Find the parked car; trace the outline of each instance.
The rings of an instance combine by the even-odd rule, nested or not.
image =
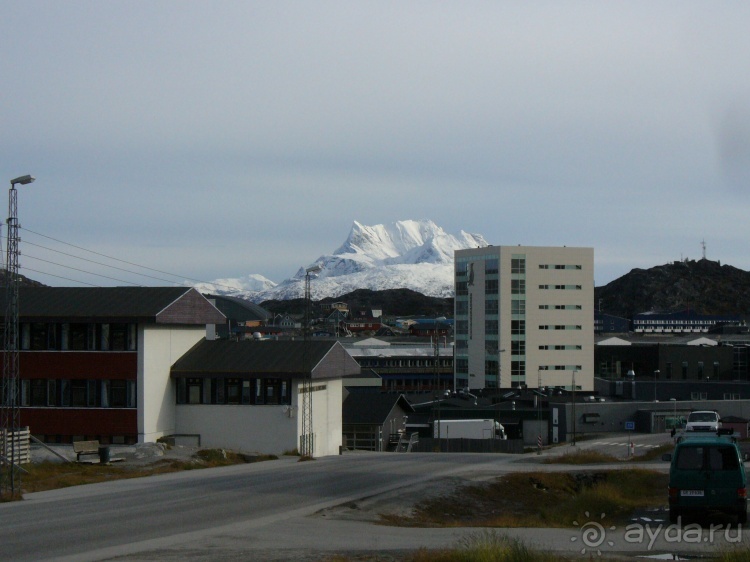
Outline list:
[[[721,420],[719,414],[715,411],[694,411],[689,414],[685,429],[688,432],[696,431],[711,432],[716,433],[721,426]]]
[[[747,483],[744,461],[748,457],[742,455],[735,439],[721,431],[719,435],[695,434],[683,438],[676,446],[673,454],[664,454],[662,460],[671,461],[668,492],[670,522],[677,523],[682,516],[720,512],[736,516],[738,523],[744,525],[747,521]]]

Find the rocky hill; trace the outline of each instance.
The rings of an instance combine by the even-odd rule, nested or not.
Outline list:
[[[675,312],[689,309],[701,314],[711,315],[738,314],[744,317],[750,317],[750,272],[714,261],[703,259],[679,261],[647,269],[636,269],[604,286],[595,288],[595,308],[609,314],[629,318],[638,313],[651,311],[660,312]]]

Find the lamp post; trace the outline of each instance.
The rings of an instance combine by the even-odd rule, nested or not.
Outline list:
[[[657,388],[657,384],[660,373],[660,369],[656,369],[654,372],[654,401],[658,403]]]
[[[305,280],[305,314],[303,330],[303,371],[302,394],[302,417],[299,455],[312,457],[314,453],[313,430],[312,397],[312,374],[310,364],[309,349],[309,342],[311,302],[311,290],[310,286],[311,274],[321,271],[322,267],[319,264],[306,269]]]
[[[5,434],[3,452],[5,468],[0,479],[0,493],[9,492],[11,497],[15,496],[17,488],[20,492],[20,472],[16,478],[17,467],[15,463],[17,459],[16,447],[20,425],[20,414],[18,401],[19,387],[19,307],[18,303],[19,291],[19,269],[18,258],[19,254],[18,243],[17,193],[16,185],[27,185],[36,180],[30,175],[24,175],[11,180],[9,194],[9,212],[7,221],[6,296],[3,373],[0,400],[2,404],[2,429]]]
[[[572,446],[576,446],[576,383],[575,381],[577,370],[573,370],[572,383],[573,403],[572,407],[573,419],[573,435]]]
[[[673,434],[673,437],[676,432],[677,425],[676,408],[676,398],[670,398],[670,401],[672,401],[674,406],[673,411],[673,424],[672,422],[673,427],[673,431],[672,436]]]
[[[542,370],[540,365],[538,368],[538,387],[537,389],[539,394],[537,395],[538,407],[538,432],[539,430],[538,439],[538,447],[537,454],[541,456],[543,442],[542,437],[542,431],[541,412],[542,408],[541,399],[541,390],[542,386],[541,382],[542,378],[541,372]]]

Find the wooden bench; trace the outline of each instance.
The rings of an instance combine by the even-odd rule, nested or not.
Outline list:
[[[99,440],[91,440],[89,441],[78,441],[73,443],[73,450],[77,457],[77,461],[81,463],[81,457],[87,455],[99,455]]]

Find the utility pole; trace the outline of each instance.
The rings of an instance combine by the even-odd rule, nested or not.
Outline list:
[[[541,393],[542,385],[541,383],[542,379],[541,372],[542,370],[540,365],[538,368],[538,384],[537,389],[539,394],[537,395],[538,405],[538,426],[539,430],[538,439],[538,449],[537,454],[541,456],[542,450],[543,441],[542,434],[542,429],[541,412],[542,408]]]
[[[436,379],[436,401],[437,423],[438,431],[437,429],[438,446],[438,450],[440,450],[440,441],[441,435],[440,418],[441,414],[440,407],[441,393],[439,361],[439,350],[438,327],[438,320],[436,315],[434,322],[434,360]]]
[[[16,184],[25,185],[31,183],[36,179],[29,175],[12,179],[9,194],[9,210],[7,222],[6,298],[3,375],[0,396],[2,404],[2,431],[3,435],[2,450],[3,471],[0,480],[0,495],[13,497],[21,490],[20,472],[16,462],[20,459],[19,438],[20,428],[19,389],[19,268],[18,258],[19,254],[18,242],[19,244]]]
[[[311,275],[320,271],[322,267],[318,265],[306,269],[304,289],[305,309],[303,332],[303,370],[301,419],[301,429],[299,455],[312,457],[314,453],[314,444],[312,390],[312,377],[310,355],[311,303],[311,289],[310,285]]]
[[[572,406],[573,422],[573,435],[572,446],[576,446],[576,383],[575,379],[577,370],[574,369],[572,377],[572,390],[573,402]]]

